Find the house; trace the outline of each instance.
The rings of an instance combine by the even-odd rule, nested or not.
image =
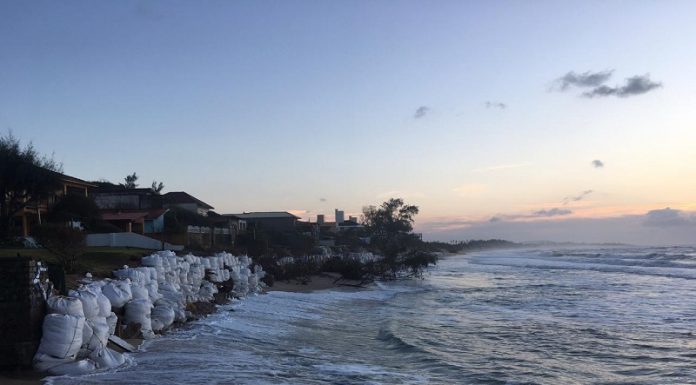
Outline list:
[[[151,209],[149,210],[105,210],[101,212],[102,220],[116,226],[125,232],[132,232],[142,234],[162,233],[164,226],[164,215],[170,210],[166,209]]]
[[[162,196],[162,207],[166,208],[177,207],[196,213],[200,215],[207,216],[208,212],[215,208],[183,191],[178,192],[169,192],[163,195]]]
[[[89,196],[90,190],[98,186],[78,178],[52,171],[49,171],[56,176],[59,181],[59,185],[54,193],[40,199],[29,202],[18,212],[14,216],[17,221],[21,223],[21,234],[26,237],[30,234],[33,227],[42,224],[42,219],[61,197],[74,194],[78,195]]]
[[[300,218],[288,212],[246,212],[239,214],[231,214],[225,215],[236,217],[237,219],[245,221],[247,228],[259,228],[270,231],[279,231],[281,232],[294,230],[297,222]]]
[[[101,210],[145,210],[162,208],[162,196],[153,191],[151,188],[128,188],[117,185],[110,185],[97,188],[91,192],[91,196],[94,201]]]

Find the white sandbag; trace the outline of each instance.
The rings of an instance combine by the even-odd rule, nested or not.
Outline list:
[[[162,265],[162,259],[159,255],[155,254],[152,255],[148,256],[146,256],[141,258],[141,263],[143,266],[154,267],[161,267]]]
[[[111,304],[110,300],[100,291],[101,292],[97,293],[96,292],[99,309],[98,317],[108,317],[111,313]]]
[[[103,347],[92,352],[89,357],[95,364],[98,369],[110,368],[114,368],[124,364],[125,362],[125,357],[121,354],[106,347]]]
[[[89,327],[93,330],[90,340],[86,341],[83,341],[83,347],[86,342],[87,348],[91,351],[98,350],[98,349],[107,345],[110,332],[110,328],[106,318],[104,317],[96,317],[93,319],[87,319],[85,323],[85,328]]]
[[[156,301],[162,297],[160,293],[159,292],[159,285],[157,281],[155,280],[156,281],[152,281],[144,287],[147,289],[149,298],[151,302],[155,302]]]
[[[47,354],[41,353],[37,353],[33,359],[33,367],[35,371],[40,372],[44,372],[54,367],[68,363],[73,362],[74,358],[73,357],[59,358],[54,357]]]
[[[146,287],[140,284],[135,283],[131,283],[131,288],[132,298],[133,300],[140,299],[149,299],[149,293]]]
[[[111,312],[109,316],[105,318],[109,327],[109,335],[114,335],[115,333],[118,321],[118,318],[115,313]]]
[[[59,358],[64,358],[76,355],[82,344],[82,335],[85,322],[85,318],[76,316],[57,314],[49,314],[44,318],[43,327],[43,333],[40,345],[37,352],[50,355]]]
[[[134,283],[143,284],[144,286],[146,278],[144,273],[135,269],[128,268],[126,265],[123,269],[114,270],[113,275],[121,280],[130,279]],[[149,274],[147,279],[149,282]]]
[[[69,290],[69,296],[77,298],[81,301],[85,318],[90,318],[97,317],[100,311],[100,307],[97,299],[97,295],[90,291],[85,289],[80,290]]]
[[[129,301],[125,306],[125,322],[128,324],[139,323],[143,334],[148,331],[152,332],[151,319],[151,310],[153,306],[149,300],[143,299]]]
[[[172,325],[176,317],[176,315],[173,307],[171,304],[164,302],[158,302],[158,304],[152,309],[151,314],[151,325],[153,331],[160,331]]]
[[[69,315],[80,317],[84,317],[84,314],[82,302],[78,298],[56,295],[48,298],[46,304],[47,302],[47,307],[48,313],[60,314]]]
[[[102,292],[109,300],[111,304],[112,308],[118,309],[123,307],[126,303],[132,299],[132,294],[130,288],[130,281],[126,280],[120,281],[116,280],[110,282],[103,286]]]
[[[95,363],[88,359],[84,359],[77,361],[71,362],[53,367],[47,370],[50,374],[58,376],[59,375],[80,375],[87,374],[93,372],[96,368]]]
[[[94,331],[91,326],[87,319],[86,320],[83,327],[82,334],[82,346],[81,344],[82,349],[89,349],[89,343],[93,337]]]

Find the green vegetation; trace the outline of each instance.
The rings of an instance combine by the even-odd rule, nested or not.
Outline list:
[[[0,197],[4,197],[0,201],[0,239],[8,239],[12,234],[12,230],[15,226],[14,217],[34,201],[52,194],[60,184],[59,175],[63,167],[51,157],[40,156],[31,143],[23,147],[18,139],[9,133],[0,138]]]
[[[75,265],[74,272],[80,275],[89,272],[96,276],[111,277],[111,271],[127,264],[132,265],[136,264],[142,256],[151,254],[152,250],[133,248],[88,247],[86,247]],[[33,249],[23,248],[0,248],[0,258],[11,258],[19,255],[41,259],[49,263],[59,263],[59,257],[49,250],[44,248]]]
[[[370,248],[377,254],[382,255],[383,259],[374,265],[374,274],[384,279],[393,279],[406,272],[413,276],[421,276],[424,268],[437,262],[436,255],[428,251],[420,237],[412,232],[415,218],[419,211],[417,206],[405,204],[403,200],[398,198],[391,198],[378,207],[367,207],[363,213],[363,222],[370,237]]]
[[[67,273],[71,273],[75,271],[76,263],[78,259],[84,252],[86,247],[85,242],[85,235],[81,230],[61,225],[45,224],[34,229],[34,236],[38,241],[42,245],[53,254]]]

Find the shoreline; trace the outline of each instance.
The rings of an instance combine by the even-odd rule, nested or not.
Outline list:
[[[266,292],[278,291],[283,292],[308,293],[324,290],[335,289],[352,289],[356,290],[368,288],[371,283],[366,284],[356,280],[343,279],[339,273],[326,273],[326,272],[310,276],[305,281],[295,280],[276,281],[272,287],[266,288]]]
[[[294,280],[278,281],[271,287],[267,287],[264,292],[269,293],[275,291],[282,292],[309,293],[318,291],[334,289],[347,290],[358,290],[368,288],[371,283],[363,284],[359,281],[355,280],[342,279],[340,274],[336,273],[320,273],[309,277],[305,280]],[[45,373],[35,371],[31,369],[17,369],[10,371],[0,371],[0,383],[4,385],[41,385],[44,383],[43,379],[51,376]],[[132,354],[145,353],[139,349],[145,340],[142,339],[127,339],[126,341],[138,349]],[[122,350],[110,343],[110,348],[121,352]]]

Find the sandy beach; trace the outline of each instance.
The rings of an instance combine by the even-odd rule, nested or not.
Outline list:
[[[359,282],[361,281],[342,279],[339,273],[322,273],[317,275],[313,275],[306,280],[298,280],[276,281],[272,287],[267,288],[267,291],[280,291],[305,293],[336,288],[352,288],[357,289],[367,287]]]

